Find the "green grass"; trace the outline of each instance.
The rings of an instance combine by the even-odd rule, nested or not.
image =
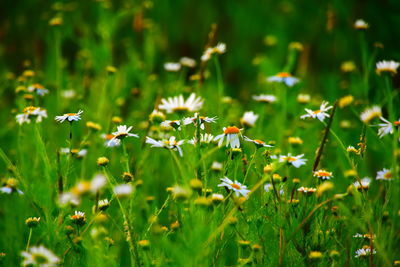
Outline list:
[[[400,260],[400,234],[399,129],[380,138],[378,132],[379,117],[363,124],[359,115],[367,108],[377,104],[382,110],[382,116],[392,122],[399,119],[399,76],[386,73],[377,76],[375,63],[382,60],[400,60],[397,28],[387,26],[399,24],[396,1],[361,3],[357,1],[331,1],[325,4],[308,1],[153,1],[121,1],[27,2],[17,4],[5,1],[0,4],[0,54],[3,59],[0,63],[0,123],[0,177],[4,188],[13,188],[13,194],[0,193],[0,266],[19,266],[24,261],[21,252],[42,244],[58,257],[62,266],[388,266]],[[186,99],[192,92],[204,100],[199,115],[219,118],[215,123],[206,123],[204,131],[194,124],[182,125],[180,131],[163,129],[150,115],[164,99],[182,94]],[[187,142],[201,133],[223,134],[223,127],[238,126],[244,136],[265,141],[273,148],[259,148],[241,138],[239,151],[212,143],[195,146]],[[120,147],[106,147],[103,135],[115,132],[118,125],[132,126],[139,138],[126,137]],[[171,135],[184,142],[182,158],[177,151],[153,147],[146,143],[146,135],[158,140]],[[49,116],[40,123],[31,115],[31,123],[19,125],[15,116],[29,106],[43,107]],[[336,106],[322,123],[316,119],[301,119],[306,109],[317,110],[323,101]],[[232,190],[218,186],[224,176],[246,185],[250,191],[246,199],[237,197]],[[183,68],[178,72],[167,72],[162,65],[167,62],[176,62],[185,56],[197,59],[196,68]],[[267,83],[267,78],[285,70],[301,81],[292,87],[279,83]],[[295,155],[304,154],[307,163],[298,169],[275,158],[289,153]],[[200,60],[207,47],[214,47],[218,42],[226,43],[226,53],[213,54],[207,63]],[[99,192],[84,190],[96,175],[105,175],[106,183]],[[80,121],[59,123],[53,118],[82,109]],[[134,191],[127,197],[116,198],[113,189],[117,184],[130,184]],[[259,115],[254,127],[243,126],[240,119],[247,110]],[[50,93],[42,97],[26,90],[33,83],[41,83]],[[252,95],[274,94],[279,100],[269,104],[253,101]],[[313,172],[321,168],[333,173],[333,179],[325,182],[313,176]],[[59,199],[66,192],[80,200],[78,205],[61,205]],[[356,258],[356,251],[364,246],[372,246],[377,252],[371,256]],[[369,188],[359,191],[351,185],[365,177],[371,177]],[[195,113],[167,113],[161,109],[168,120],[181,120]],[[385,168],[391,169],[391,181],[376,180],[377,172]],[[355,30],[352,24],[362,17],[371,25],[367,30]],[[75,211],[85,212],[85,224],[77,225],[71,217]],[[60,153],[61,148],[88,150],[82,158],[73,153]],[[348,73],[340,69],[343,61],[352,61],[356,68]],[[29,228],[25,222],[28,217],[41,217],[37,227]],[[300,186],[316,188],[316,192],[306,196],[297,190]],[[107,199],[111,204],[104,212],[99,209],[98,200]],[[210,201],[213,193],[224,195],[222,204]],[[353,237],[356,233],[374,235],[373,240]],[[310,94],[310,100],[303,103],[297,99],[299,94]],[[339,100],[349,95],[355,99],[346,106]],[[106,167],[98,164],[100,156],[110,160]],[[210,168],[215,161],[222,163],[221,171]],[[87,122],[97,123],[102,129],[96,130],[87,126]],[[301,144],[291,144],[289,137],[300,137]],[[347,146],[354,146],[360,153],[347,152]],[[64,97],[66,90],[75,92],[71,98]],[[60,25],[49,25],[55,19],[62,19]],[[33,77],[27,75],[27,70],[35,71]],[[272,185],[267,193],[264,187],[267,183]],[[127,181],[125,171],[134,177]]]

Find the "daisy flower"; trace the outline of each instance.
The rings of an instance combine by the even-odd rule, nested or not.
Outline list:
[[[356,253],[355,258],[363,257],[366,257],[371,255],[371,248],[367,246],[365,247],[364,247],[360,249],[358,249],[355,253],[355,255]],[[376,254],[376,250],[374,248],[372,251],[372,254]]]
[[[295,77],[291,76],[291,74],[286,72],[281,72],[273,76],[267,78],[267,81],[270,82],[278,82],[286,84],[288,87],[292,87],[293,86],[300,81],[299,80],[299,79]]]
[[[86,222],[86,220],[85,213],[80,211],[75,211],[73,215],[70,215],[70,218],[72,221],[74,223],[81,226],[85,224]]]
[[[132,126],[128,127],[125,125],[120,125],[118,126],[117,127],[117,131],[112,133],[113,137],[108,143],[108,146],[112,146],[115,145],[114,141],[111,141],[116,139],[120,140],[124,139],[126,137],[134,137],[138,138],[139,136],[136,134],[129,133],[132,128]]]
[[[211,168],[210,166],[211,170],[216,171],[221,171],[223,168],[223,164],[219,162],[215,161],[214,161],[211,166]]]
[[[259,116],[252,111],[248,111],[244,113],[244,114],[240,120],[241,124],[248,127],[254,127],[257,120]]]
[[[299,188],[296,190],[304,194],[309,195],[314,193],[314,191],[315,193],[317,189],[315,188],[303,187],[303,186]]]
[[[184,118],[183,120],[183,124],[185,125],[192,124],[197,125],[197,121],[201,122],[200,123],[200,127],[203,131],[204,129],[204,123],[215,123],[217,119],[217,117],[211,117],[199,116],[198,113],[195,113],[193,117]]]
[[[308,94],[303,94],[301,93],[297,95],[297,99],[296,99],[298,103],[302,104],[306,104],[310,102],[311,100],[311,96]]]
[[[169,97],[168,99],[162,98],[161,103],[158,107],[158,108],[162,110],[166,110],[167,113],[180,112],[193,112],[198,110],[202,108],[203,104],[203,99],[200,97],[196,97],[196,93],[192,93],[186,101],[182,95],[177,96],[173,97]]]
[[[329,103],[325,101],[321,104],[319,109],[314,111],[309,109],[305,109],[305,111],[308,113],[300,117],[301,119],[310,118],[316,119],[314,118],[316,118],[322,122],[324,121],[325,117],[329,117],[330,115],[326,112],[332,108],[332,106],[327,106]]]
[[[28,92],[32,92],[36,91],[37,94],[41,96],[43,96],[49,92],[49,90],[47,89],[42,85],[38,83],[30,85],[27,89]]]
[[[379,76],[382,72],[384,73],[388,73],[394,75],[397,73],[397,70],[400,65],[400,63],[399,62],[391,61],[393,60],[389,61],[384,60],[376,63],[376,71]]]
[[[273,185],[270,183],[266,183],[264,186],[264,191],[268,193],[268,192],[273,191]],[[279,191],[279,195],[284,195],[284,190],[282,186]]]
[[[239,148],[240,146],[239,135],[240,137],[240,129],[234,126],[230,126],[228,127],[224,127],[223,129],[224,133],[216,136],[214,140],[217,141],[218,141],[218,146],[222,146],[223,143],[226,137],[226,148],[229,144],[231,147],[232,148]]]
[[[133,190],[132,185],[130,184],[119,184],[121,185],[116,185],[113,190],[114,194],[118,197],[128,197],[132,194]]]
[[[325,170],[318,170],[313,173],[313,176],[319,178],[323,180],[328,180],[332,178],[333,176],[332,172],[329,172]]]
[[[383,170],[377,172],[376,180],[391,180],[393,175],[391,171],[388,169],[384,168]]]
[[[274,147],[271,145],[269,145],[265,143],[265,142],[258,139],[251,139],[246,136],[243,137],[245,141],[254,143],[258,148],[263,147]]]
[[[237,181],[233,182],[233,181],[226,177],[222,178],[220,178],[220,179],[222,183],[217,186],[220,187],[225,187],[231,190],[233,190],[236,195],[237,196],[241,195],[245,197],[247,197],[247,196],[250,191],[250,190],[247,189],[247,186],[243,185]]]
[[[42,245],[38,247],[30,247],[28,251],[24,251],[20,253],[24,259],[22,263],[22,265],[32,265],[42,267],[51,267],[58,266],[60,260],[54,253],[43,246]]]
[[[207,133],[203,134],[201,132],[200,137],[200,144],[208,144],[212,142],[213,142],[215,137],[211,134]],[[194,137],[192,139],[187,142],[191,144],[193,145],[196,145],[197,143],[197,139],[198,138]]]
[[[358,190],[366,190],[368,189],[371,182],[371,179],[368,177],[364,177],[366,178],[361,179],[359,183],[359,181],[354,182],[353,184],[357,189]]]
[[[211,56],[216,53],[218,54],[222,54],[226,52],[226,44],[222,43],[218,43],[217,46],[213,47],[210,47],[206,49],[206,50],[201,57],[201,61],[206,61],[210,60]]]
[[[102,133],[101,138],[105,140],[104,145],[107,147],[115,147],[120,145],[121,143],[122,142],[118,139],[114,138],[114,135],[112,134],[103,134]]]
[[[181,121],[179,120],[167,120],[163,121],[160,125],[162,127],[169,129],[172,127],[173,128],[176,130],[181,130]]]
[[[256,102],[268,103],[272,103],[277,101],[277,99],[274,95],[270,95],[263,94],[259,95],[256,95],[252,96],[253,100],[258,101]]]
[[[146,143],[150,144],[152,148],[153,147],[157,147],[166,148],[172,150],[178,151],[181,157],[183,156],[182,150],[180,146],[186,141],[184,140],[176,141],[175,138],[176,140],[175,136],[171,136],[169,140],[162,140],[158,141],[146,136]]]
[[[36,118],[36,122],[38,123],[42,121],[44,119],[42,118],[47,118],[47,112],[46,110],[39,107],[30,106],[25,108],[24,109],[22,114],[20,114],[16,115],[16,119],[17,123],[21,125],[25,123],[29,123],[31,122],[31,118]]]
[[[56,115],[55,120],[61,123],[67,120],[69,122],[77,121],[81,119],[81,114],[84,112],[81,110],[79,110],[78,113],[67,113],[61,116],[57,116]]]
[[[280,155],[279,158],[279,162],[287,162],[287,163],[292,165],[297,168],[298,168],[302,165],[305,165],[307,160],[308,159],[303,159],[304,154],[301,154],[296,156],[292,156],[291,153],[286,154],[288,155]]]
[[[375,118],[382,117],[382,114],[381,107],[375,105],[375,106],[366,109],[361,113],[360,118],[363,122],[367,124],[368,123]]]
[[[189,68],[194,68],[196,65],[196,60],[193,59],[188,57],[182,57],[179,62],[180,62],[181,65]]]
[[[164,69],[167,71],[173,72],[177,72],[181,69],[181,65],[180,63],[170,62],[169,62],[164,64]]]
[[[394,133],[394,129],[393,125],[395,126],[399,126],[400,124],[400,118],[399,120],[394,122],[393,124],[384,118],[382,117],[380,117],[380,120],[384,122],[377,125],[378,126],[380,127],[378,131],[378,136],[381,138],[386,135],[388,134],[392,134]]]
[[[19,189],[18,188],[18,180],[17,180],[13,178],[9,178],[9,180],[8,178],[0,189],[0,192],[7,194],[11,194],[16,192],[17,193],[21,195],[25,194]]]
[[[362,19],[357,19],[359,20],[356,20],[354,24],[354,28],[358,30],[365,30],[369,28],[369,24]]]

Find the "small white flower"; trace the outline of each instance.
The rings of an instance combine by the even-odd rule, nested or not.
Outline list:
[[[81,110],[79,110],[78,113],[67,113],[61,116],[57,116],[56,115],[55,120],[61,123],[67,120],[68,122],[77,121],[81,119],[81,117],[80,115],[84,112]]]
[[[363,19],[357,19],[354,24],[354,27],[355,29],[364,30],[369,28],[368,22],[367,24]]]
[[[368,177],[364,177],[364,178],[359,181],[361,182],[357,181],[352,184],[359,190],[364,189],[368,189],[371,182],[371,179]]]
[[[309,195],[315,192],[316,192],[317,189],[316,188],[308,187],[303,187],[303,186],[299,188],[296,190],[304,194],[309,194]]]
[[[223,143],[226,137],[226,147],[230,145],[232,149],[233,148],[238,148],[240,147],[240,143],[239,136],[241,135],[240,133],[240,129],[234,126],[230,126],[228,127],[224,127],[223,129],[224,133],[215,137],[214,141],[218,141],[218,146],[222,146]]]
[[[256,101],[266,103],[272,103],[277,101],[277,100],[276,96],[272,95],[260,94],[262,95],[255,95],[251,97]]]
[[[25,251],[21,252],[21,256],[22,255],[24,259],[22,263],[22,265],[33,265],[41,267],[52,267],[56,266],[60,263],[60,259],[51,251],[41,245],[42,246],[36,247],[30,247],[28,251]]]
[[[325,117],[330,117],[330,115],[326,112],[332,108],[332,106],[327,106],[329,103],[325,101],[321,104],[319,109],[314,111],[309,109],[305,109],[305,111],[308,113],[299,117],[302,119],[308,118],[312,118],[314,119],[316,118],[322,122],[323,120],[324,122]]]
[[[217,119],[217,117],[211,117],[199,116],[198,113],[195,113],[193,117],[188,117],[183,119],[183,124],[185,125],[192,124],[197,125],[197,122],[200,121],[200,127],[203,131],[204,129],[204,123],[215,123]]]
[[[181,121],[179,120],[167,120],[163,121],[160,125],[160,126],[165,128],[169,130],[171,129],[171,127],[175,130],[179,130],[180,132],[181,128]]]
[[[131,184],[122,184],[115,186],[113,190],[114,194],[118,197],[127,197],[131,195],[133,191],[133,188]]]
[[[400,65],[400,63],[392,60],[390,61],[383,60],[376,63],[376,73],[380,75],[383,71],[384,73],[386,72],[394,75],[395,74],[397,73],[397,70]]]
[[[76,94],[75,90],[71,89],[67,90],[65,90],[61,91],[61,96],[66,99],[71,99],[75,97],[76,95]]]
[[[269,145],[264,142],[264,141],[257,139],[251,139],[246,136],[243,137],[245,141],[254,143],[257,147],[274,147],[271,145]]]
[[[307,159],[303,159],[304,154],[296,155],[298,156],[292,156],[291,153],[286,154],[288,155],[280,155],[279,158],[279,162],[287,162],[287,163],[292,165],[297,168],[298,168],[301,166],[306,164]]]
[[[25,123],[29,123],[32,121],[29,119],[33,118],[36,118],[36,122],[38,123],[42,122],[43,118],[47,118],[47,112],[46,110],[39,107],[37,107],[29,106],[24,109],[22,114],[20,114],[16,115],[16,117],[17,123],[21,125]]]
[[[166,71],[175,72],[179,71],[181,68],[181,64],[179,63],[169,62],[164,64],[164,68]]]
[[[96,174],[92,180],[91,181],[90,186],[90,190],[94,193],[98,192],[99,191],[107,184],[107,180],[106,177],[102,174]]]
[[[245,197],[247,197],[247,196],[250,191],[250,190],[247,189],[247,186],[243,185],[237,181],[233,182],[233,181],[226,177],[222,178],[220,178],[220,179],[222,183],[217,186],[221,187],[225,187],[231,190],[233,190],[236,195],[237,196],[241,195]]]
[[[382,170],[377,172],[376,180],[391,180],[393,175],[391,171],[391,170],[385,168]]]
[[[80,205],[81,201],[79,197],[79,196],[76,195],[70,192],[66,192],[59,195],[59,199],[58,199],[60,207],[61,206],[68,206],[66,205],[76,206]]]
[[[312,97],[308,94],[301,94],[301,93],[297,95],[297,102],[301,104],[305,104],[310,102],[311,98]]]
[[[241,124],[248,127],[254,127],[257,120],[259,116],[252,111],[248,111],[244,113],[244,114],[240,120]]]
[[[166,110],[167,113],[180,112],[193,112],[198,110],[202,108],[203,104],[203,99],[200,97],[196,97],[196,93],[192,93],[187,100],[183,99],[183,95],[176,96],[174,97],[170,97],[167,99],[161,99],[161,103],[158,108],[162,110]]]
[[[201,132],[200,137],[200,144],[208,144],[212,142],[213,142],[215,137],[211,134],[207,133],[203,134]],[[187,142],[191,144],[193,145],[196,145],[198,142],[196,137],[193,137],[192,139]]]
[[[293,86],[300,81],[299,80],[299,79],[295,77],[291,76],[291,74],[286,72],[281,72],[273,76],[267,78],[267,81],[270,82],[277,82],[286,84],[288,87],[292,87]]]
[[[37,94],[41,96],[43,96],[49,93],[49,90],[44,87],[43,85],[37,83],[35,84],[30,85],[27,89],[28,92],[32,92],[36,91]]]
[[[210,47],[206,49],[206,50],[201,57],[201,60],[204,61],[208,61],[214,53],[221,54],[225,53],[226,51],[226,44],[222,43],[218,43],[217,46],[213,47]]]
[[[393,134],[394,132],[394,126],[399,126],[400,124],[400,118],[399,120],[394,122],[393,124],[384,118],[382,117],[380,117],[380,120],[384,122],[377,125],[377,126],[381,127],[378,130],[378,136],[381,138],[386,135],[389,134]]]
[[[365,248],[358,249],[355,253],[355,258],[364,257],[370,256],[371,254],[371,248],[369,247]],[[372,254],[376,254],[376,250],[374,249],[373,248]]]
[[[223,168],[223,164],[219,162],[215,161],[214,161],[211,166],[211,170],[216,171],[221,171]]]
[[[184,66],[191,68],[194,68],[196,65],[196,61],[194,59],[187,57],[183,57],[180,59],[180,63],[183,67]]]
[[[162,140],[158,141],[146,136],[146,143],[150,144],[152,148],[153,147],[157,147],[166,148],[166,149],[178,151],[178,152],[182,158],[183,154],[182,149],[180,146],[186,141],[184,140],[176,141],[175,138],[176,140],[175,136],[171,136],[169,140]]]
[[[372,119],[377,118],[382,116],[382,112],[381,107],[375,105],[375,106],[366,109],[361,113],[360,118],[364,123],[369,123]]]
[[[112,133],[113,137],[108,142],[108,146],[111,147],[116,145],[115,143],[115,139],[121,140],[125,138],[126,137],[134,137],[138,138],[139,136],[136,134],[129,133],[133,127],[132,126],[128,127],[125,125],[120,125],[118,126],[117,127],[117,131]]]
[[[270,183],[266,183],[264,186],[264,191],[268,193],[268,192],[273,191],[273,185]],[[284,189],[281,187],[279,191],[279,194],[282,195],[284,194]]]
[[[319,171],[314,171],[313,176],[319,178],[323,180],[328,180],[332,178],[333,176],[332,172],[329,172],[325,170],[317,170]]]

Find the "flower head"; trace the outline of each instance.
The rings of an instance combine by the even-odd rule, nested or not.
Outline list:
[[[270,82],[276,82],[283,83],[289,87],[291,87],[295,85],[295,84],[299,82],[299,79],[295,77],[291,76],[291,74],[286,72],[281,72],[277,74],[268,78],[267,81]]]
[[[39,107],[30,106],[25,108],[24,107],[23,113],[16,115],[16,117],[17,123],[21,125],[25,123],[29,123],[31,122],[31,118],[36,118],[36,122],[39,123],[44,119],[42,118],[47,118],[47,110]]]
[[[299,117],[302,119],[308,118],[312,118],[314,119],[316,118],[322,122],[323,120],[324,122],[325,117],[329,117],[330,115],[326,112],[332,108],[332,106],[327,106],[329,103],[325,101],[320,105],[320,107],[319,109],[314,111],[309,109],[305,109],[305,111],[308,113]]]
[[[375,105],[375,106],[366,109],[361,113],[360,118],[363,122],[367,124],[368,123],[375,118],[381,117],[382,116],[382,112],[381,107]]]
[[[181,65],[182,64],[173,62],[169,62],[164,64],[164,68],[166,71],[175,72],[179,71],[181,69]]]
[[[122,198],[123,197],[128,197],[132,194],[133,190],[132,185],[130,184],[119,184],[121,185],[116,185],[113,190],[114,194],[118,197]]]
[[[222,54],[226,52],[226,44],[224,43],[219,43],[214,47],[210,47],[206,49],[206,50],[201,57],[201,61],[208,61],[211,57],[212,55],[216,53],[217,54]]]
[[[81,114],[84,112],[81,110],[79,110],[78,113],[67,113],[61,116],[57,116],[56,115],[55,120],[61,123],[65,121],[66,119],[69,122],[77,121],[81,119]]]
[[[296,156],[292,156],[291,153],[286,154],[288,155],[280,155],[279,158],[279,162],[286,162],[291,165],[292,165],[297,168],[298,168],[301,166],[306,164],[307,159],[303,159],[304,154],[301,154]]]
[[[309,195],[314,193],[314,191],[315,193],[317,189],[315,188],[307,187],[303,187],[303,186],[299,188],[296,190],[304,194]]]
[[[188,57],[182,57],[179,62],[180,62],[181,65],[189,68],[194,68],[196,65],[196,60],[193,59]]]
[[[250,190],[247,189],[247,186],[243,185],[237,181],[233,182],[233,181],[226,177],[222,178],[220,178],[220,179],[222,183],[217,186],[221,187],[223,187],[222,186],[234,191],[236,195],[237,196],[241,195],[245,197],[247,197],[247,196],[250,191]]]
[[[84,225],[86,222],[86,220],[85,213],[80,211],[75,211],[73,215],[70,216],[70,218],[72,221],[74,223],[80,226]]]
[[[385,168],[383,169],[382,170],[377,172],[376,180],[391,180],[393,176],[392,172],[391,171],[391,170]]]
[[[356,253],[355,258],[363,257],[362,258],[372,255],[371,254],[371,247],[367,246],[365,247],[364,247],[360,249],[359,249],[354,253]],[[372,254],[376,254],[376,250],[374,248],[372,251]]]
[[[35,91],[38,95],[43,96],[49,92],[49,90],[47,89],[42,85],[38,83],[30,85],[27,89],[28,92],[33,92]]]
[[[186,141],[184,140],[176,141],[175,138],[176,140],[175,136],[172,136],[168,139],[170,140],[162,140],[158,141],[151,138],[147,136],[146,139],[146,143],[150,144],[152,148],[153,147],[157,147],[166,148],[166,149],[178,151],[181,157],[183,156],[182,148],[180,146]]]
[[[353,184],[357,189],[358,190],[366,190],[368,189],[371,182],[371,179],[367,177],[364,178],[359,181],[354,182]]]
[[[329,172],[325,170],[317,170],[319,171],[314,171],[313,176],[319,178],[323,180],[328,180],[332,178],[333,176],[332,172]]]
[[[193,117],[188,117],[183,119],[183,124],[185,125],[192,124],[197,125],[197,122],[200,122],[200,127],[203,131],[204,129],[204,123],[215,123],[217,119],[217,117],[211,117],[199,116],[198,113],[195,113]]]
[[[180,112],[193,112],[198,110],[202,108],[203,104],[203,99],[200,97],[196,97],[196,93],[192,93],[186,101],[182,95],[177,96],[173,97],[169,97],[168,99],[162,98],[161,103],[158,108],[162,110],[166,110],[167,113]]]
[[[171,129],[170,127],[174,128],[176,130],[181,130],[181,121],[179,120],[167,120],[163,121],[160,125],[160,126],[169,129],[167,130]]]
[[[224,133],[216,136],[214,140],[217,141],[218,141],[218,146],[222,146],[223,143],[226,137],[226,148],[229,144],[231,147],[232,148],[239,148],[240,146],[239,136],[242,134],[240,132],[241,130],[235,126],[230,126],[228,127],[224,127],[223,129]]]
[[[397,70],[400,65],[400,63],[392,60],[390,61],[383,60],[376,63],[376,71],[379,76],[382,73],[388,73],[394,75],[397,73]]]
[[[203,134],[201,132],[200,137],[200,144],[208,144],[212,142],[213,142],[215,137],[211,134],[207,133]],[[193,137],[192,139],[187,142],[191,144],[193,145],[196,145],[198,143],[197,138],[198,137]]]
[[[260,148],[261,147],[274,147],[271,145],[269,145],[264,142],[264,141],[257,139],[251,139],[246,136],[244,136],[243,139],[248,142],[252,142],[254,144],[258,147]]]
[[[399,126],[400,124],[400,118],[399,120],[394,122],[394,123],[389,122],[389,121],[382,117],[380,117],[380,119],[383,123],[378,124],[377,126],[381,127],[378,130],[378,136],[381,138],[386,135],[389,134],[393,134],[394,132],[394,126]]]
[[[256,95],[252,96],[253,100],[258,101],[256,102],[271,103],[276,102],[277,99],[276,96],[272,95],[260,94],[262,95]]]
[[[43,246],[38,246],[40,247],[30,247],[28,251],[25,251],[21,252],[22,257],[23,255],[24,260],[22,264],[25,266],[26,265],[33,265],[41,267],[52,267],[57,266],[60,261],[60,260],[54,253]]]
[[[358,30],[365,30],[369,28],[369,24],[362,19],[357,19],[354,24],[354,28]]]
[[[139,136],[136,134],[129,133],[131,132],[132,126],[128,127],[125,125],[121,125],[117,126],[117,131],[112,133],[113,137],[108,141],[108,145],[109,147],[117,145],[115,143],[115,139],[121,140],[127,137],[134,137],[138,138]]]
[[[254,127],[257,120],[259,116],[252,111],[248,111],[244,113],[244,114],[240,120],[241,124],[248,127]]]

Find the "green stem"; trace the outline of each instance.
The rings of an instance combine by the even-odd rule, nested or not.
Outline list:
[[[27,252],[30,246],[30,243],[32,235],[32,228],[29,229],[29,234],[26,247],[26,250]]]

